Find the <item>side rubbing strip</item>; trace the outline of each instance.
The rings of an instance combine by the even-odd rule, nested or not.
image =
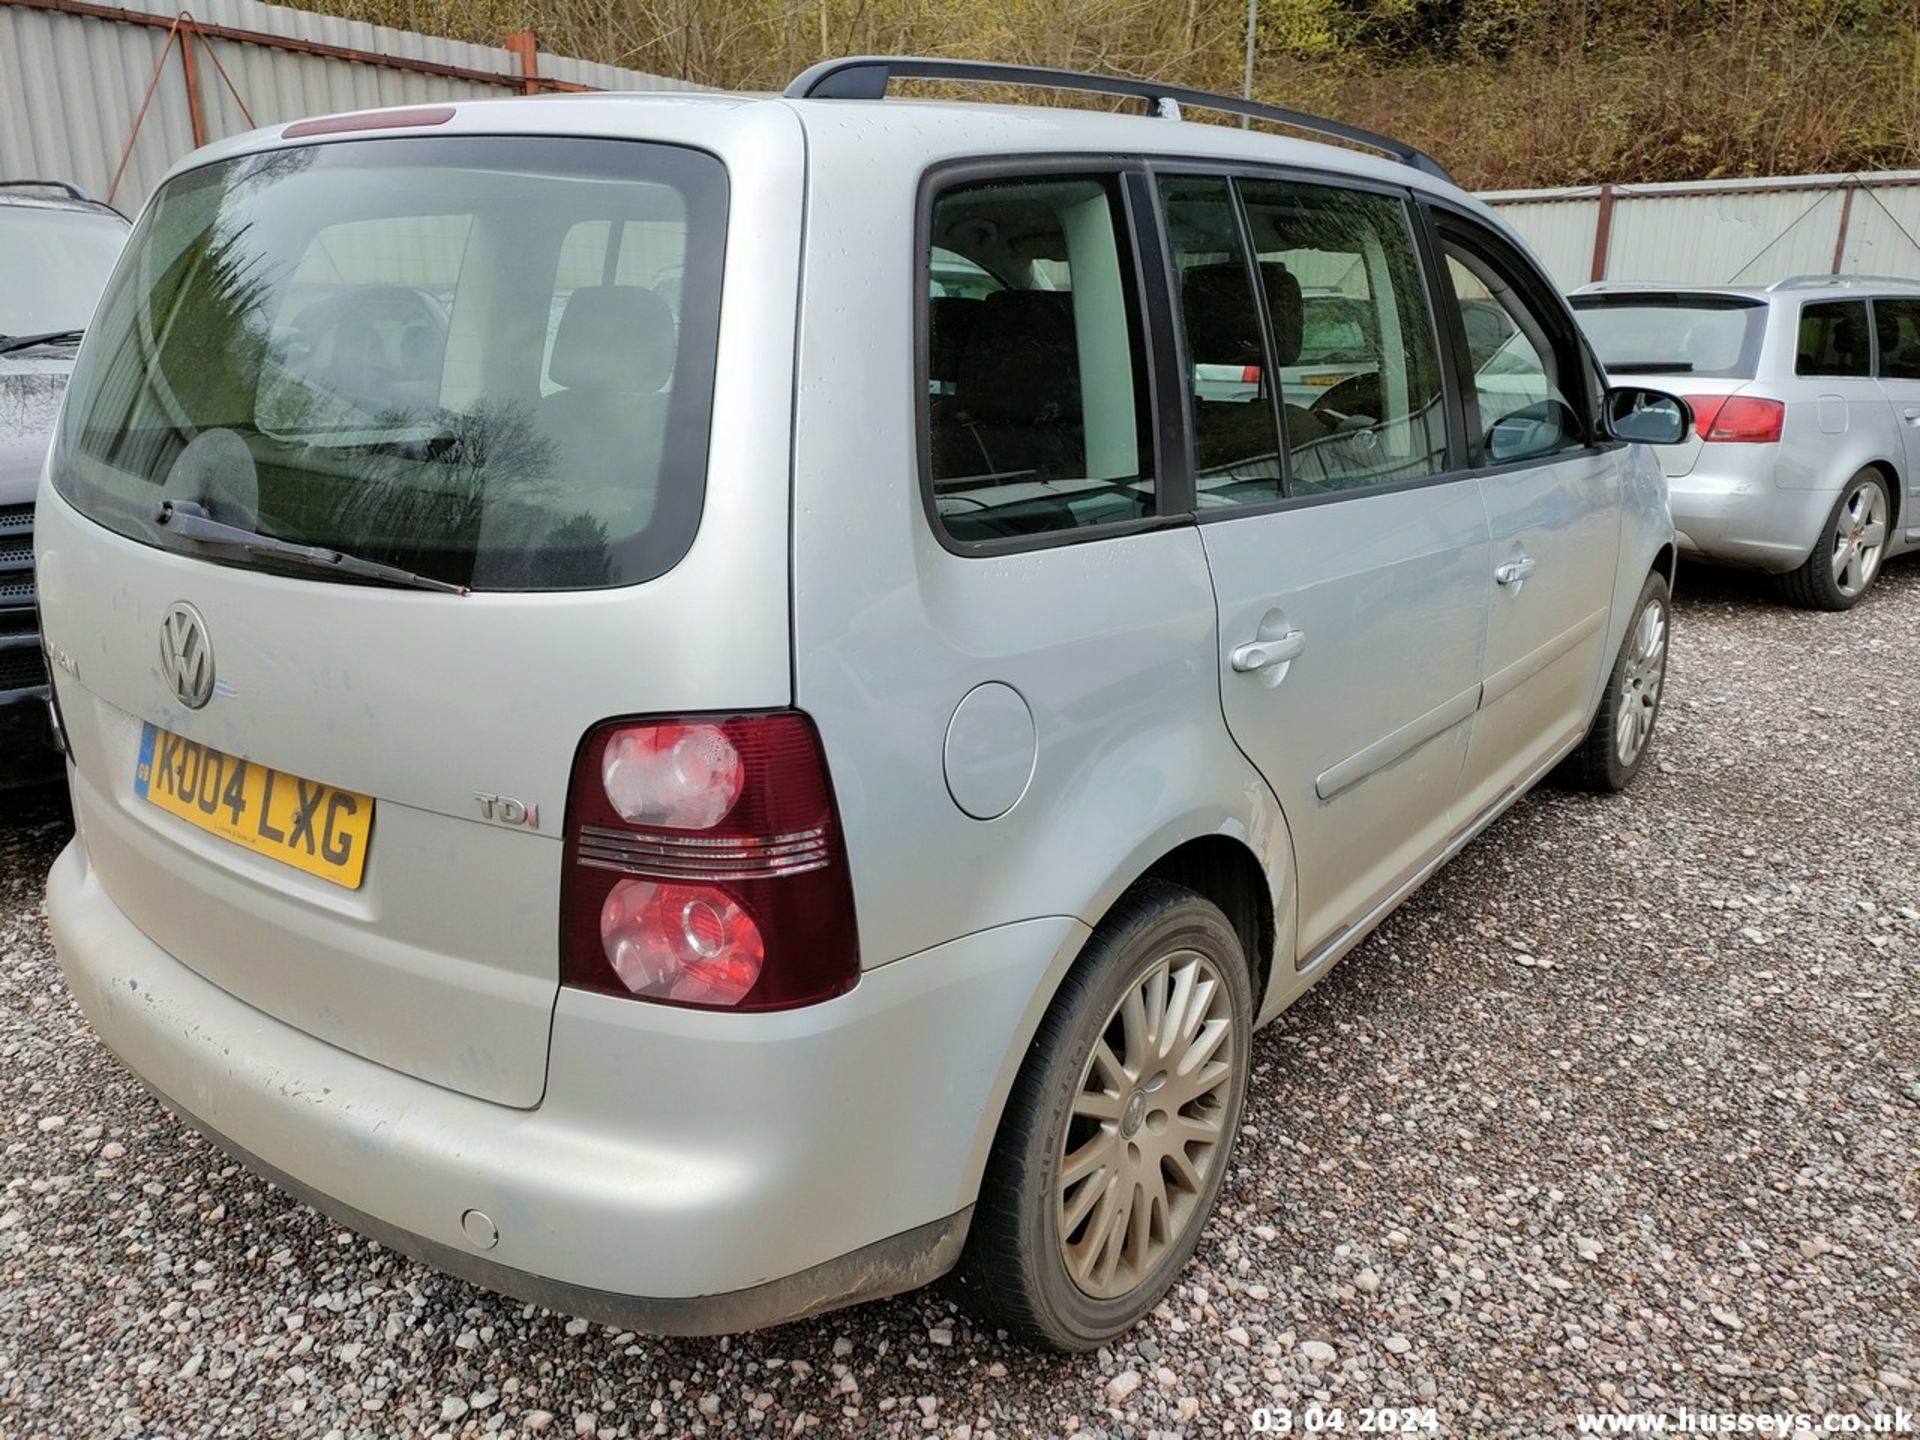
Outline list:
[[[1565,632],[1488,676],[1483,685],[1482,707],[1490,706],[1562,656],[1570,652],[1604,625],[1610,612],[1603,607],[1596,610]]]
[[[1391,765],[1472,715],[1479,708],[1481,687],[1476,685],[1323,772],[1316,779],[1315,788],[1320,800],[1328,800],[1372,774]]]

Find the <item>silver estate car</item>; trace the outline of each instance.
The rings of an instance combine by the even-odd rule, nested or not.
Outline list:
[[[1695,437],[1663,452],[1681,550],[1704,560],[1774,574],[1784,597],[1809,609],[1848,610],[1865,594],[1885,560],[1920,542],[1920,283],[1871,277],[1805,276],[1757,289],[1598,284],[1576,292],[1571,304],[1608,372],[1683,392],[1697,420]]]
[[[1177,105],[1241,103],[1101,77],[897,58],[828,62],[778,97],[596,95],[417,108],[303,122],[225,142],[182,161],[147,206],[84,346],[40,497],[41,592],[79,834],[50,874],[48,910],[64,973],[95,1031],[184,1120],[347,1225],[480,1284],[579,1314],[672,1333],[739,1330],[921,1285],[947,1273],[975,1314],[1037,1344],[1093,1347],[1147,1312],[1192,1252],[1226,1173],[1252,1065],[1251,1040],[1419,884],[1550,770],[1615,790],[1642,768],[1662,694],[1675,544],[1654,442],[1681,439],[1692,418],[1673,396],[1605,388],[1566,304],[1516,239],[1426,157],[1389,139],[1263,106],[1250,113],[1375,147],[1387,156],[1180,120]],[[1195,396],[1200,366],[1235,363],[1278,376],[1301,346],[1301,272],[1340,269],[1369,306],[1378,366],[1333,404]],[[1149,115],[885,99],[891,75],[1073,86],[1145,100]],[[1512,315],[1533,371],[1476,375],[1460,308],[1491,297]]]

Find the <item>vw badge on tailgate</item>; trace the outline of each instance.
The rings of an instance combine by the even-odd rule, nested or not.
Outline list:
[[[161,627],[160,653],[162,674],[183,704],[192,709],[204,707],[213,692],[215,672],[210,642],[203,619],[192,606],[184,602],[176,602],[165,612]]]

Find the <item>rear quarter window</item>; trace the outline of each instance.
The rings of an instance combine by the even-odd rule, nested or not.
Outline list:
[[[921,256],[927,305],[926,397],[930,476],[936,522],[949,539],[965,543],[1025,541],[1153,516],[1156,505],[1155,459],[1137,269],[1117,176],[1111,174],[1042,174],[951,185],[934,196],[929,223],[931,243]]]
[[[1867,304],[1863,301],[1809,302],[1802,307],[1797,329],[1796,374],[1804,376],[1867,377],[1872,373]]]

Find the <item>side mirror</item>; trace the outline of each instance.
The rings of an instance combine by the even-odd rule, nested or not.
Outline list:
[[[1543,456],[1566,448],[1569,437],[1578,436],[1582,428],[1572,410],[1559,400],[1547,399],[1514,410],[1495,421],[1488,434],[1485,447],[1487,458],[1497,464]]]
[[[1635,443],[1669,445],[1683,443],[1694,429],[1694,415],[1687,401],[1657,390],[1628,386],[1607,389],[1604,400],[1604,426],[1609,438]]]

